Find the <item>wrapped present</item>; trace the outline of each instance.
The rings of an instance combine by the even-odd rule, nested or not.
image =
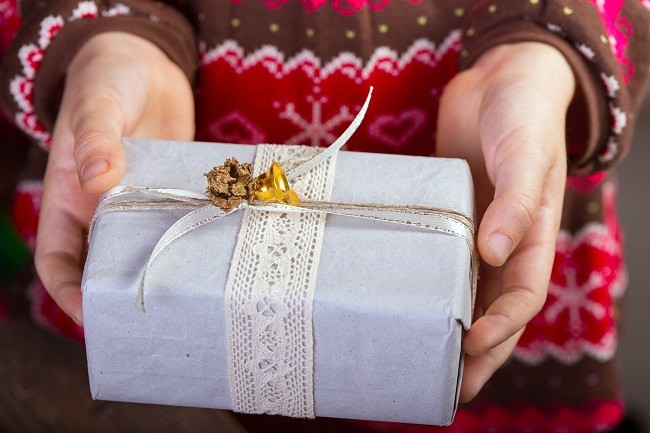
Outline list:
[[[170,142],[128,139],[124,143],[128,164],[121,185],[104,196],[93,224],[82,287],[84,319],[91,392],[96,399],[231,409],[242,412],[278,414],[296,417],[329,417],[447,425],[453,420],[462,372],[461,339],[471,323],[475,272],[473,242],[473,191],[469,167],[462,160],[330,151],[319,152],[309,147]],[[251,174],[244,166],[226,165],[213,171],[213,167],[230,158],[253,163]],[[211,179],[207,195],[220,207],[214,206],[206,196],[206,173],[226,175]],[[285,177],[275,160],[288,170]],[[270,193],[278,202],[266,201]]]

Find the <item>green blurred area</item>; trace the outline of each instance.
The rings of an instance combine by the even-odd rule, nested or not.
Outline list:
[[[23,243],[15,229],[7,212],[3,210],[0,213],[0,283],[7,281],[19,271],[25,264],[29,257],[29,253],[25,244]]]

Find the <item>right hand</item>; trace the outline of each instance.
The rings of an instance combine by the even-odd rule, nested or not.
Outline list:
[[[82,326],[82,313],[80,284],[85,257],[86,234],[100,194],[119,183],[126,163],[120,139],[125,136],[181,140],[191,140],[194,135],[194,106],[192,89],[184,73],[156,46],[142,38],[124,33],[111,32],[97,35],[84,44],[69,65],[62,102],[53,133],[52,143],[43,185],[43,193],[35,255],[36,268],[45,288],[63,311]]]
[[[575,91],[575,79],[570,65],[561,53],[551,46],[536,41],[497,46],[482,54],[472,67],[453,78],[447,86],[441,101],[438,120],[437,149],[439,156],[463,158],[468,162],[473,175],[479,224],[477,236],[477,246],[482,262],[475,306],[475,320],[463,341],[463,348],[466,355],[460,397],[461,402],[471,401],[494,373],[510,356],[527,323],[535,317],[544,305],[555,253],[556,240],[560,224],[566,179],[566,158],[565,126],[567,109]]]

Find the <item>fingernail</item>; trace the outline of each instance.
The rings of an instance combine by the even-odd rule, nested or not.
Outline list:
[[[81,180],[83,184],[108,172],[109,170],[109,165],[108,160],[104,157],[100,156],[91,158],[82,168],[81,175]]]
[[[513,247],[513,243],[511,239],[507,236],[499,232],[495,232],[490,235],[488,243],[489,248],[493,257],[500,263],[504,263],[510,254]]]

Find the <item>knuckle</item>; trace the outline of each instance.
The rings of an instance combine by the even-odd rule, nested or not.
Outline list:
[[[74,153],[75,160],[80,162],[88,159],[89,155],[93,154],[95,150],[101,150],[106,136],[100,131],[90,129],[81,133],[75,138]]]
[[[530,308],[531,317],[533,317],[539,313],[542,309],[546,301],[545,291],[543,296],[539,296],[537,295],[532,297]]]
[[[75,151],[80,151],[89,150],[95,148],[99,146],[104,142],[106,135],[103,131],[93,128],[84,129],[84,130],[76,136],[75,141]]]
[[[496,313],[497,320],[504,324],[503,329],[506,330],[507,338],[508,338],[519,330],[521,326],[517,319],[512,315],[501,313]],[[513,309],[514,315],[518,317],[523,313],[521,306],[514,306]]]
[[[51,253],[43,253],[38,251],[37,249],[34,256],[34,262],[37,273],[46,291],[52,295],[52,297],[56,299],[55,292],[54,294],[52,290],[54,283],[54,273],[52,272],[53,264],[52,265],[53,258]]]
[[[52,298],[59,304],[62,298],[64,298],[63,294],[65,293],[69,286],[69,282],[65,281],[60,281],[55,284],[51,287],[46,289]]]
[[[537,314],[541,311],[546,300],[545,291],[535,287],[527,285],[518,285],[507,290],[510,292],[517,292],[522,295],[510,299],[510,307],[512,314],[509,320],[511,326],[512,334],[517,332],[524,328],[527,323]]]
[[[101,94],[82,98],[73,106],[71,123],[72,129],[75,133],[74,152],[75,159],[78,161],[97,150],[109,150],[103,148],[111,141],[107,140],[112,131],[119,131],[118,125],[123,117],[122,110],[119,104],[113,97],[107,96],[101,96]]]
[[[533,224],[536,219],[538,208],[538,204],[534,198],[526,194],[520,194],[512,203],[515,220],[523,232],[527,231]]]
[[[58,252],[41,252],[37,246],[34,256],[34,262],[37,273],[47,292],[56,300],[60,292],[66,286],[56,276],[61,273],[56,271],[62,266],[69,267],[77,265],[75,259],[69,254]]]

